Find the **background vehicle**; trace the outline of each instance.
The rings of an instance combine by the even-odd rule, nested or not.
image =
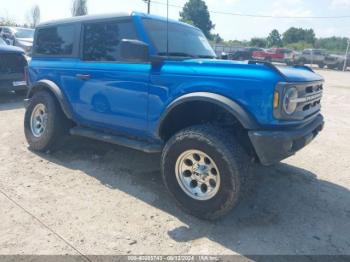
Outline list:
[[[28,54],[30,53],[32,48],[33,42],[34,33],[34,29],[15,27],[1,26],[0,29],[0,37],[1,37],[5,40],[7,44],[19,47],[21,48]]]
[[[251,177],[250,164],[252,159],[264,165],[270,165],[292,155],[312,141],[323,128],[324,121],[320,113],[323,84],[323,79],[309,68],[277,67],[269,64],[252,61],[246,63],[213,59],[217,56],[202,32],[193,26],[164,18],[137,13],[131,15],[85,16],[50,22],[38,26],[29,73],[30,90],[27,95],[24,125],[26,137],[31,149],[44,152],[53,148],[63,141],[61,137],[68,133],[126,146],[149,153],[161,153],[161,168],[164,183],[179,205],[188,212],[200,218],[209,219],[219,218],[236,206]]]
[[[322,68],[325,66],[325,59],[327,55],[327,54],[324,50],[318,49],[305,49],[301,54],[301,55],[296,58],[295,63],[303,65],[308,64],[315,64]]]
[[[231,60],[236,60],[240,61],[247,60],[251,60],[253,52],[258,51],[263,51],[263,49],[259,48],[251,47],[247,47],[249,48],[238,48],[235,50],[234,50],[228,54],[228,59]]]
[[[25,66],[27,66],[27,62],[22,49],[15,47],[7,45],[4,40],[0,39],[0,91],[8,91],[13,90],[17,92],[26,91],[27,87],[26,86],[25,76],[24,74]]]
[[[340,55],[330,54],[325,57],[325,59],[324,64],[328,67],[326,68],[332,69],[343,70],[344,68],[345,59],[346,57],[344,55]],[[346,61],[346,67],[349,67],[350,65],[350,56],[349,54],[347,58]]]
[[[252,55],[253,59],[261,60],[270,62],[274,62],[285,63],[289,65],[293,63],[294,56],[293,58],[293,50],[289,49],[281,48],[272,48],[274,49],[262,50],[254,51]]]

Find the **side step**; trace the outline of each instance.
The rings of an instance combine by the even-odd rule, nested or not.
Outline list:
[[[148,153],[158,153],[162,151],[163,145],[162,143],[156,143],[158,142],[153,143],[134,139],[126,138],[128,137],[112,135],[86,128],[78,127],[74,128],[70,129],[70,134],[76,136],[80,136],[97,140],[118,145],[130,148]]]

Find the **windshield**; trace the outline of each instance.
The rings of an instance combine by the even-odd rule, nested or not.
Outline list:
[[[169,56],[193,57],[200,58],[214,58],[216,57],[215,53],[204,35],[200,30],[187,26],[179,24],[173,23],[169,23]],[[156,48],[159,55],[167,55],[167,23],[164,21],[160,21],[148,19],[144,19],[143,22],[146,29],[150,38]]]
[[[1,38],[0,39],[0,45],[7,45],[5,41]]]
[[[25,29],[19,28],[21,29],[16,29],[15,36],[17,38],[33,38],[34,36],[34,30],[32,29]]]

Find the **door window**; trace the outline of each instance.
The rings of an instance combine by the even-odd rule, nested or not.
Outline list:
[[[123,21],[113,21],[84,24],[83,51],[83,60],[88,61],[121,61],[122,59],[120,53],[120,43],[122,39],[137,39],[137,34],[133,24],[131,21]]]
[[[36,54],[52,56],[71,56],[73,52],[74,41],[75,37],[75,25],[63,25],[61,26],[49,27],[40,29],[38,30],[35,51]]]

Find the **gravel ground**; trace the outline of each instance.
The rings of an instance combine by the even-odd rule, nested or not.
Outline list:
[[[72,138],[63,149],[51,154],[39,154],[29,151],[23,133],[23,114],[22,97],[11,95],[0,96],[0,239],[0,254],[66,254],[87,255],[112,254],[117,255],[136,254],[240,254],[248,256],[262,254],[296,254],[321,255],[350,254],[350,141],[348,137],[350,132],[350,74],[324,70],[319,72],[326,78],[326,86],[322,109],[327,121],[325,129],[315,141],[296,155],[273,167],[256,167],[257,189],[227,217],[214,223],[201,221],[186,214],[176,207],[173,199],[169,197],[162,184],[159,169],[159,155],[149,155],[128,149],[80,138]]]

